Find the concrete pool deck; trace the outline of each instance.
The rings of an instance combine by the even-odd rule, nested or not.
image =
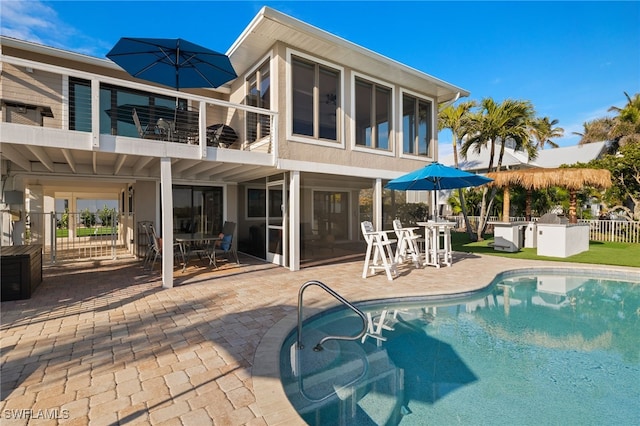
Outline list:
[[[0,409],[3,425],[56,424],[253,425],[305,424],[286,400],[278,376],[279,346],[296,324],[298,288],[308,280],[320,280],[351,302],[383,298],[466,292],[484,287],[500,272],[522,268],[540,267],[620,270],[640,273],[640,269],[592,265],[522,260],[454,252],[454,265],[448,269],[402,267],[398,278],[389,282],[382,273],[366,279],[361,278],[363,263],[361,259],[311,267],[295,272],[240,256],[242,265],[228,264],[215,271],[202,267],[189,267],[185,273],[176,272],[177,286],[171,289],[162,289],[158,268],[153,274],[142,270],[140,261],[124,260],[98,262],[90,268],[81,263],[45,267],[43,282],[31,299],[1,303],[1,365],[2,399]],[[335,298],[312,286],[305,293],[305,312],[311,313],[335,305]]]

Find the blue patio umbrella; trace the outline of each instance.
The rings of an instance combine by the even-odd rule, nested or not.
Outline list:
[[[491,182],[493,179],[471,173],[451,167],[443,165],[437,162],[433,162],[429,165],[392,180],[388,182],[385,188],[396,190],[436,190],[462,188],[479,186]]]
[[[388,182],[385,188],[396,190],[419,190],[436,191],[446,189],[453,189],[479,186],[493,181],[493,179],[471,173],[451,167],[443,165],[437,162],[433,162],[429,165],[392,180]],[[437,217],[437,211],[435,197],[434,193],[434,217]]]
[[[132,76],[171,87],[179,90],[183,88],[198,88],[211,87],[215,88],[237,77],[228,56],[182,39],[146,38],[134,38],[124,37],[119,40],[106,56],[119,65]]]

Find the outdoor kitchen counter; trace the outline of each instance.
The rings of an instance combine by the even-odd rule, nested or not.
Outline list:
[[[565,258],[589,250],[589,224],[585,223],[569,224],[563,224],[543,223],[537,222],[537,255],[541,256],[558,257]]]

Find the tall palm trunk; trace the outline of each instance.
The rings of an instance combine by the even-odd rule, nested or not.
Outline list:
[[[458,196],[460,201],[463,218],[465,225],[465,229],[471,241],[477,240],[473,232],[468,216],[464,194],[462,188],[458,188]],[[459,168],[457,146],[457,138],[454,132],[452,136],[453,151],[454,159],[454,165],[457,170]]]

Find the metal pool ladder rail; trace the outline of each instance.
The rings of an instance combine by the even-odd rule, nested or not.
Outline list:
[[[368,323],[364,313],[325,284],[316,280],[312,280],[303,284],[299,290],[298,301],[298,314],[297,337],[297,349],[303,349],[302,339],[303,295],[306,288],[313,285],[320,287],[350,309],[360,316],[363,322],[363,327],[361,332],[356,336],[335,336],[329,335],[322,338],[318,344],[312,349],[315,351],[319,351],[323,350],[322,344],[329,340],[357,340],[363,337],[366,333]]]

